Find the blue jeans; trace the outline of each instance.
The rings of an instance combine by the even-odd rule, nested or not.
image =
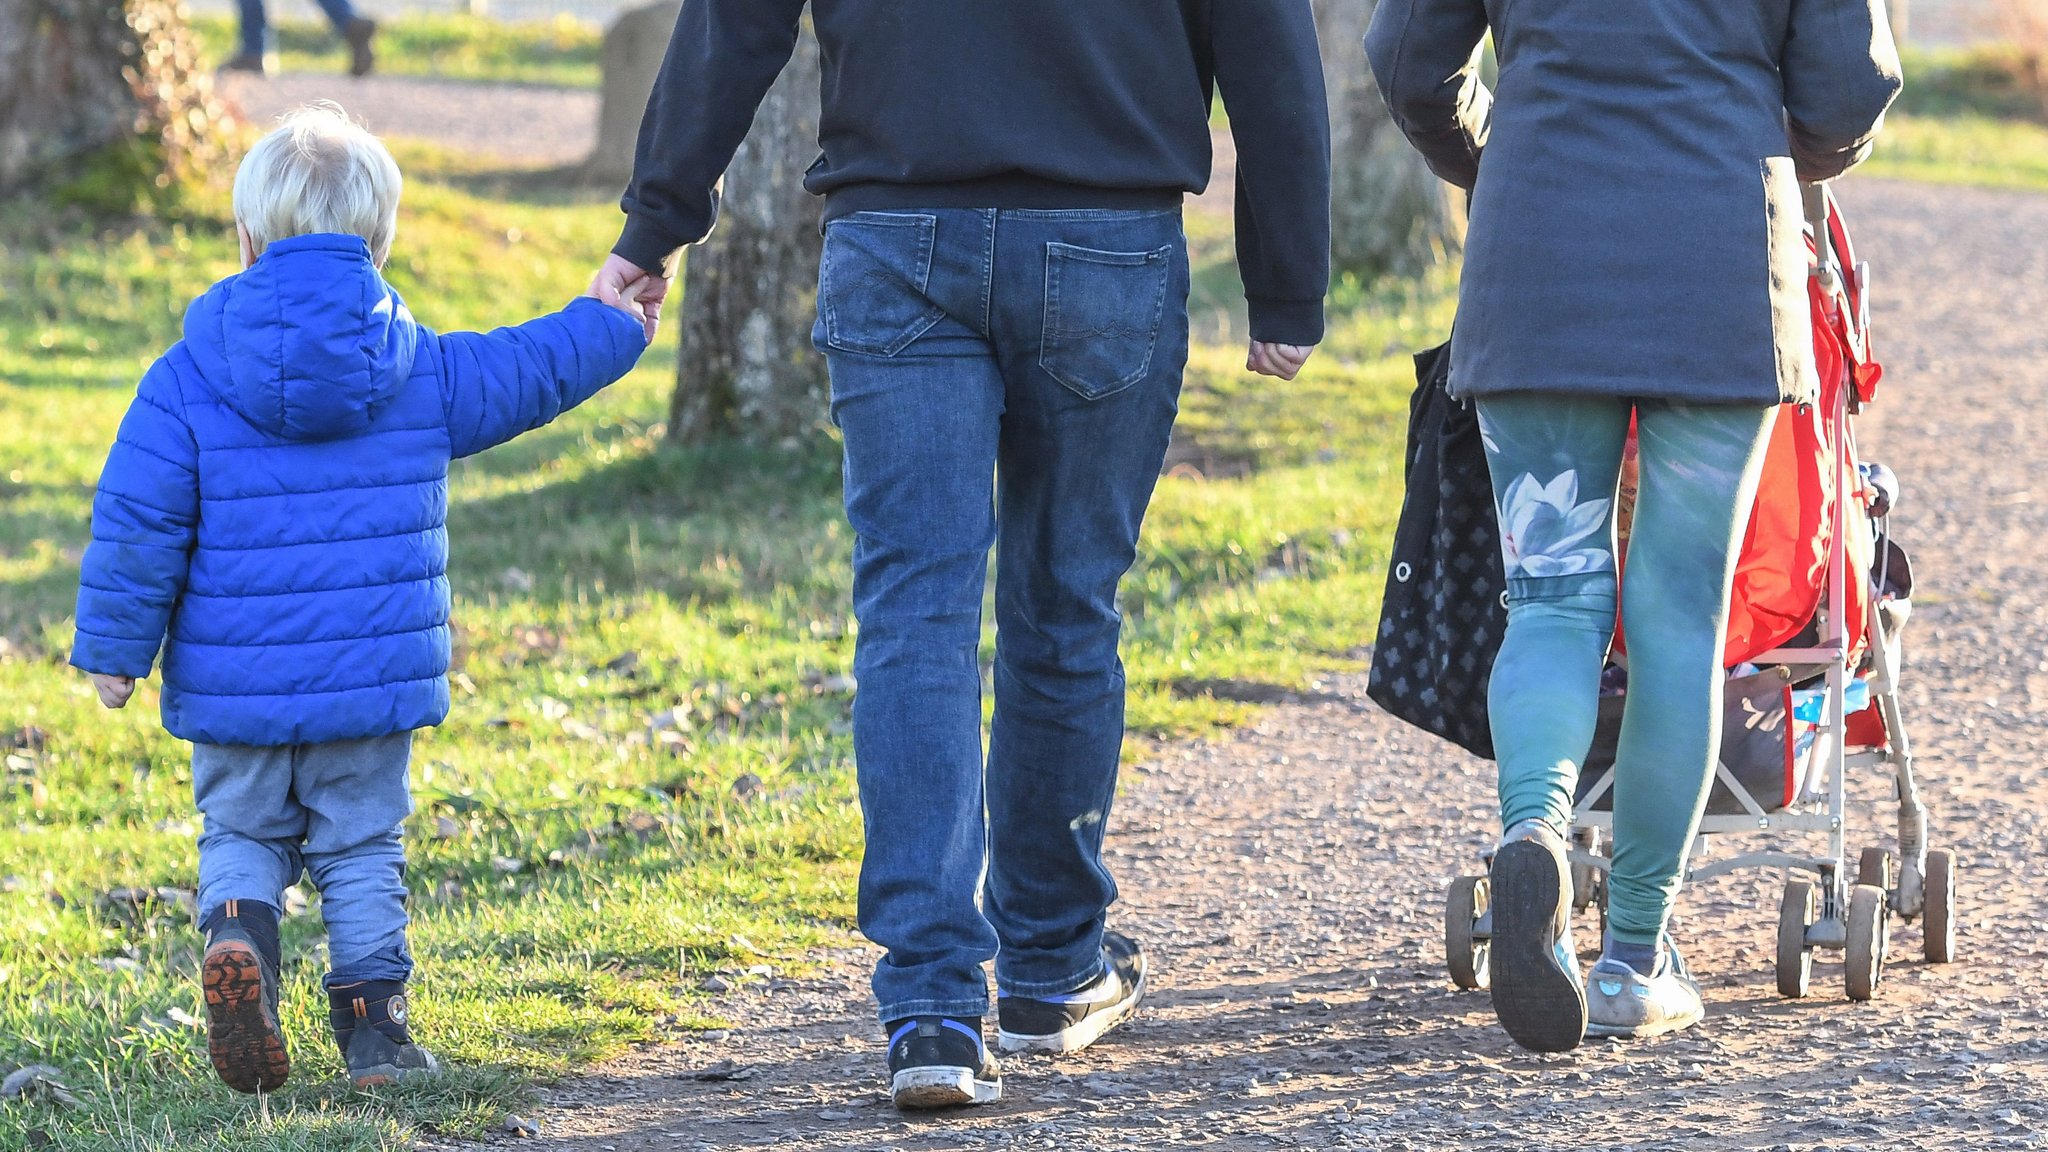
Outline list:
[[[412,809],[407,776],[412,735],[407,732],[363,740],[276,747],[193,745],[193,780],[196,805],[206,819],[198,842],[200,922],[231,898],[281,907],[284,889],[308,873],[321,894],[330,961],[329,988],[369,980],[407,980],[414,967],[405,936],[408,923],[400,826]]]
[[[268,35],[265,0],[238,0],[240,19],[240,54],[244,56],[262,56],[268,48]],[[349,0],[315,0],[339,32],[344,30],[358,17]]]
[[[843,432],[846,512],[855,532],[853,600],[858,621],[854,739],[866,837],[858,916],[864,934],[886,950],[872,984],[884,1022],[918,1014],[981,1016],[989,1007],[984,964],[994,956],[999,988],[1015,995],[1073,992],[1099,974],[1102,919],[1117,890],[1100,857],[1122,746],[1125,683],[1118,653],[1117,583],[1135,560],[1139,530],[1168,442],[1187,354],[1188,259],[1178,211],[941,210],[851,214],[826,226],[815,337],[831,368],[833,420]],[[990,548],[996,549],[994,711],[984,758],[979,644]]]
[[[1694,406],[1543,394],[1480,397],[1478,412],[1500,515],[1508,590],[1508,625],[1489,684],[1489,714],[1495,742],[1503,827],[1537,817],[1565,830],[1581,766],[1594,737],[1602,672],[1614,631],[1618,594],[1613,507],[1631,413],[1637,417],[1640,479],[1619,601],[1629,642],[1628,686],[1613,789],[1614,836],[1608,922],[1613,939],[1652,946],[1663,938],[1713,776],[1722,716],[1724,635],[1732,581],[1776,407]]]

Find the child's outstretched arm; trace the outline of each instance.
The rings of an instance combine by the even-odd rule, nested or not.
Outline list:
[[[197,449],[168,367],[161,360],[145,376],[117,434],[99,481],[92,516],[92,538],[83,556],[71,664],[91,674],[103,704],[111,708],[125,707],[135,680],[147,677],[163,644],[172,611],[185,587],[199,509]]]
[[[647,346],[643,323],[639,315],[580,296],[564,309],[522,324],[485,333],[456,333],[440,336],[444,398],[454,457],[460,458],[480,452],[552,421],[629,372]]]

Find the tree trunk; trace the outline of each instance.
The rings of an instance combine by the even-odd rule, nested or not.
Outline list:
[[[718,223],[708,241],[689,250],[686,267],[681,352],[669,423],[670,438],[687,444],[734,438],[792,448],[818,434],[827,413],[828,392],[823,364],[811,346],[820,246],[820,204],[802,188],[802,175],[817,154],[820,72],[819,47],[807,24],[793,58],[767,97],[723,182],[724,195]]]
[[[606,30],[601,47],[601,105],[597,142],[584,167],[592,179],[626,181],[631,176],[639,126],[681,8],[681,0],[659,0],[621,13]]]
[[[186,175],[217,166],[229,116],[212,92],[211,78],[173,0],[0,0],[0,193],[11,193],[48,178],[69,179],[90,159],[112,157],[117,161],[104,170],[109,179],[132,181],[137,187],[95,189],[95,201],[152,199]]]
[[[1314,4],[1331,104],[1333,157],[1332,245],[1334,270],[1368,282],[1387,275],[1414,277],[1460,252],[1464,236],[1463,194],[1437,179],[1392,122],[1370,72],[1362,42],[1377,0],[1315,0]]]

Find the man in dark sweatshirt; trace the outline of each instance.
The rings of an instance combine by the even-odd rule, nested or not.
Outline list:
[[[1116,599],[1167,444],[1187,355],[1189,271],[1180,205],[1209,180],[1211,97],[1219,87],[1238,144],[1237,246],[1250,313],[1249,370],[1291,380],[1321,338],[1328,271],[1329,136],[1325,95],[1308,0],[811,0],[824,61],[820,146],[806,186],[826,199],[816,339],[832,375],[832,416],[844,435],[846,512],[855,532],[855,748],[867,839],[859,892],[859,925],[886,952],[874,975],[896,1104],[923,1107],[997,1100],[1001,1078],[983,1040],[987,961],[996,959],[999,1046],[1006,1050],[1077,1051],[1132,1014],[1146,988],[1146,958],[1134,940],[1103,928],[1116,889],[1100,858],[1124,729]],[[596,281],[601,299],[629,291],[657,318],[672,253],[711,230],[719,181],[795,43],[805,0],[686,0],[641,128],[623,235]],[[984,755],[979,650],[987,555],[997,549],[995,709]]]

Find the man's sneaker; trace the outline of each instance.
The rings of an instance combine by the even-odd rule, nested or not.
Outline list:
[[[209,1058],[218,1075],[231,1089],[250,1094],[275,1091],[287,1081],[291,1065],[278,1014],[278,971],[279,957],[277,911],[264,904],[231,899],[206,919],[208,943],[202,960],[201,981],[207,1020]]]
[[[342,31],[351,53],[350,75],[356,77],[367,75],[374,67],[375,58],[372,43],[378,27],[375,21],[364,17],[358,17],[351,20]]]
[[[1494,857],[1490,873],[1493,928],[1491,940],[1491,996],[1498,1021],[1518,1044],[1538,1052],[1564,1052],[1579,1046],[1586,1030],[1587,1006],[1572,944],[1569,913],[1572,890],[1564,840],[1547,822],[1529,818],[1508,829]]]
[[[1000,1069],[982,1041],[980,1017],[960,1019],[936,1016],[917,1016],[891,1024],[888,1057],[892,1101],[899,1109],[927,1109],[995,1102],[1002,1096]]]
[[[1105,931],[1102,942],[1103,973],[1081,989],[1062,995],[1035,997],[1000,994],[998,1002],[998,1047],[1004,1052],[1035,1051],[1057,1053],[1080,1051],[1134,1014],[1147,989],[1148,966],[1140,945],[1122,934]]]
[[[263,54],[240,53],[219,64],[219,70],[225,72],[241,72],[250,73],[260,76],[266,74],[266,60]]]
[[[386,1085],[401,1080],[439,1075],[440,1069],[432,1054],[412,1040],[409,1032],[404,984],[397,981],[371,981],[330,989],[330,1023],[352,1084],[358,1089]]]
[[[1618,1038],[1647,1038],[1687,1028],[1704,1018],[1704,1006],[1699,986],[1689,974],[1678,951],[1667,941],[1660,953],[1656,972],[1647,978],[1627,963],[1604,956],[1590,970],[1587,991],[1589,1036]]]

